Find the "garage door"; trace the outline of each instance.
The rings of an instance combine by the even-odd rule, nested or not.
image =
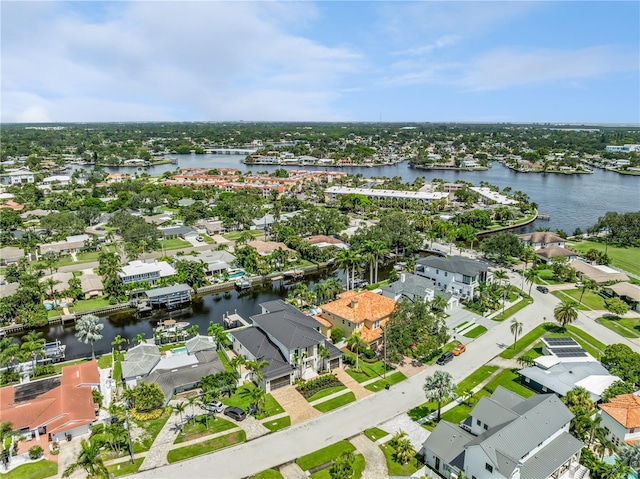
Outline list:
[[[338,368],[340,365],[340,358],[335,358],[330,361],[330,369],[332,370]]]
[[[290,385],[290,377],[289,375],[278,378],[276,378],[270,381],[270,389],[273,390]]]

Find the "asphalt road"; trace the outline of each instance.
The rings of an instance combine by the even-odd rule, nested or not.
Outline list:
[[[510,320],[499,324],[467,346],[467,351],[445,366],[434,366],[386,391],[382,391],[339,409],[281,431],[215,453],[202,456],[156,469],[138,473],[136,477],[143,479],[152,478],[237,478],[249,476],[266,469],[290,462],[299,457],[341,440],[354,436],[367,428],[375,426],[423,403],[425,399],[422,389],[424,378],[437,370],[446,370],[452,374],[456,383],[490,360],[512,344],[513,337],[510,331]],[[516,316],[523,324],[523,335],[541,323],[545,315],[550,322],[553,317],[553,308],[560,301],[551,294],[543,294],[533,290],[534,303],[520,311]],[[605,343],[624,343],[639,351],[639,346],[621,337],[581,313],[576,325]],[[519,278],[512,274],[514,284],[519,285]]]

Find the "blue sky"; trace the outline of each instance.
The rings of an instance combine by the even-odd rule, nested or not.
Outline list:
[[[1,95],[0,118],[2,122],[127,121],[389,121],[640,123],[640,2],[613,2],[436,1],[391,2],[289,1],[231,2],[211,1],[25,2],[1,1]]]

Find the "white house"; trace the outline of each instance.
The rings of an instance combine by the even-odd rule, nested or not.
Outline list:
[[[607,438],[617,446],[626,443],[631,444],[640,442],[640,391],[633,394],[623,394],[610,399],[608,403],[602,403],[598,405],[601,410],[602,421],[601,426],[605,428],[607,432]]]
[[[34,174],[27,168],[19,168],[17,169],[9,169],[4,173],[0,174],[0,185],[5,185],[9,186],[14,185],[29,183],[34,183],[35,179]]]
[[[499,385],[490,397],[483,396],[471,412],[470,416],[458,425],[445,421],[440,422],[422,446],[426,463],[446,479],[457,478],[463,472],[468,478],[485,479],[568,479],[588,477],[588,470],[578,463],[583,443],[569,434],[569,426],[574,414],[553,394],[531,396],[525,399]]]
[[[447,303],[444,311],[449,311],[459,304],[458,298],[447,292],[433,286],[433,282],[427,278],[409,273],[400,273],[398,281],[382,286],[382,296],[390,298],[396,301],[400,301],[403,299],[407,299],[413,302],[417,300],[433,301],[437,295],[444,297]]]
[[[554,233],[550,232],[532,232],[534,233],[519,234],[518,237],[525,246],[530,246],[535,250],[546,248],[553,246],[564,248],[567,240]]]
[[[479,282],[483,281],[490,282],[494,275],[490,272],[486,263],[458,256],[446,258],[442,258],[435,256],[431,256],[417,260],[414,272],[418,275],[427,278],[431,280],[433,285],[454,296],[464,299],[472,299],[475,295]]]
[[[147,263],[137,260],[135,260],[126,265],[121,268],[121,272],[118,273],[123,283],[127,284],[127,283],[147,281],[153,283],[161,278],[171,276],[176,274],[176,270],[170,265],[163,261],[155,261]]]

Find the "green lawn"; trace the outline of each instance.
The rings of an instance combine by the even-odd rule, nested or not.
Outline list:
[[[487,331],[487,327],[480,325],[477,326],[466,333],[464,335],[465,337],[470,338],[476,338],[483,334]]]
[[[587,342],[600,351],[604,352],[607,345],[580,329],[572,325],[568,325],[566,328],[569,332]]]
[[[262,423],[264,426],[272,432],[274,432],[287,427],[291,426],[291,420],[289,416],[285,416],[271,421],[267,421]]]
[[[503,312],[491,318],[492,320],[497,321],[502,321],[512,316],[518,312],[522,309],[533,303],[533,299],[530,297],[526,297],[521,300],[515,304],[508,308]]]
[[[351,479],[357,479],[361,478],[363,472],[366,466],[364,456],[361,454],[355,454],[354,459],[351,465],[353,472]],[[327,467],[313,473],[308,476],[312,479],[332,479],[330,473],[330,467]]]
[[[135,459],[133,464],[129,461],[121,462],[113,465],[107,466],[107,470],[115,476],[113,477],[117,477],[136,473],[139,468],[144,460],[142,456],[141,458]]]
[[[182,249],[191,247],[193,245],[189,242],[178,238],[174,238],[161,241],[159,247],[157,251],[177,249]]]
[[[72,307],[69,308],[70,312],[82,312],[96,309],[105,307],[110,305],[109,300],[101,297],[85,300],[80,300],[75,302]]]
[[[350,442],[343,440],[297,459],[296,462],[304,472],[306,471],[331,461],[345,453],[353,452],[357,449]]]
[[[234,406],[242,408],[245,412],[249,410],[251,400],[249,396],[242,392],[257,387],[253,384],[248,384],[239,387],[233,395],[229,398],[220,399],[228,406]],[[265,397],[265,405],[257,419],[260,419],[282,413],[284,410],[271,394],[267,394]]]
[[[41,479],[55,475],[58,473],[58,463],[43,459],[36,462],[26,464],[19,466],[8,473],[0,473],[0,477],[8,479]]]
[[[133,447],[134,453],[138,453],[148,451],[159,433],[171,415],[171,409],[167,407],[161,417],[154,420],[142,422],[137,422],[138,426],[145,430],[147,434],[143,435],[142,441],[138,441],[134,442]]]
[[[383,361],[377,361],[373,363],[368,363],[360,359],[359,364],[360,371],[350,368],[345,371],[358,382],[360,383],[377,377],[381,378],[384,373],[385,366]],[[393,368],[387,365],[387,372],[393,371]]]
[[[199,235],[203,238],[203,239],[206,244],[216,244],[215,240],[206,234],[203,233]]]
[[[458,394],[462,394],[466,390],[470,390],[485,380],[499,368],[496,366],[490,366],[484,365],[479,368],[472,373],[464,379],[458,383],[456,390]]]
[[[568,300],[572,300],[575,301],[575,299],[569,295],[565,294],[563,290],[560,290],[556,291],[551,291],[552,296],[553,295],[562,301]],[[577,309],[583,311],[587,311],[590,309],[582,303],[578,303],[577,305]]]
[[[113,365],[113,358],[112,354],[106,354],[102,356],[101,356],[97,359],[97,363],[98,367],[102,369],[111,368]]]
[[[449,410],[441,414],[441,420],[449,421],[455,424],[458,424],[469,416],[470,412],[480,399],[483,396],[489,396],[489,393],[483,389],[474,394],[472,401],[469,404],[466,402],[461,403]]]
[[[253,479],[283,479],[283,478],[282,474],[278,471],[273,469],[269,469],[259,473],[254,476],[253,475]]]
[[[607,254],[611,260],[611,264],[636,275],[640,275],[640,263],[638,259],[640,256],[640,247],[622,247],[613,245],[609,245],[607,249]],[[567,247],[571,248],[575,252],[585,253],[590,249],[595,249],[604,253],[606,245],[603,243],[586,240],[575,243],[569,243]]]
[[[229,371],[233,371],[233,369],[229,363],[228,359],[227,358],[223,352],[219,350],[217,352],[220,359],[225,368],[225,370]]]
[[[389,444],[387,443],[379,446],[385,456],[388,468],[389,476],[410,476],[422,466],[415,457],[406,464],[402,464],[395,459],[396,450]]]
[[[185,435],[178,434],[173,444],[178,444],[183,442],[235,428],[238,426],[235,423],[219,417],[214,418],[210,414],[207,421],[206,415],[198,415],[195,419],[185,424],[184,429]]]
[[[606,310],[605,301],[605,297],[593,291],[589,290],[585,290],[584,294],[582,298],[582,303],[586,306],[592,309],[597,310]],[[582,294],[582,289],[568,289],[566,290],[562,290],[563,292],[572,298],[577,302]]]
[[[327,412],[347,404],[356,401],[355,395],[351,392],[343,394],[327,401],[318,404],[313,407],[322,412]]]
[[[402,372],[398,371],[389,375],[388,375],[386,379],[382,379],[372,383],[365,386],[366,389],[375,392],[377,392],[385,388],[387,384],[391,386],[400,382],[408,378],[402,373]]]
[[[307,399],[308,402],[312,402],[340,391],[346,389],[346,386],[342,385],[338,386],[337,386],[324,389],[316,393],[312,396]]]
[[[429,401],[431,402],[426,402],[408,411],[407,413],[412,420],[417,421],[437,410],[437,403],[433,401]],[[442,406],[443,406],[447,403],[443,403]]]
[[[640,337],[640,335],[633,331],[628,329],[622,325],[619,318],[611,317],[601,317],[596,320],[601,324],[612,330],[621,336],[628,338],[636,338]],[[640,328],[640,325],[635,327]]]
[[[537,275],[539,279],[541,284],[561,284],[563,283],[555,279],[555,275],[551,269],[542,269],[537,271]]]
[[[238,240],[244,231],[249,231],[255,239],[256,238],[264,234],[264,232],[260,230],[246,230],[242,231],[234,231],[223,235],[224,238],[230,241],[234,241]]]
[[[500,385],[508,389],[525,398],[537,393],[521,384],[520,383],[519,374],[514,370],[506,369],[493,378],[484,388],[489,393],[493,393],[498,386]]]
[[[538,326],[528,333],[518,339],[515,349],[510,346],[510,347],[502,352],[499,356],[506,359],[510,359],[515,357],[544,334],[549,331],[557,329],[557,325],[553,323],[546,323]]]
[[[366,429],[364,432],[365,436],[374,442],[380,439],[389,435],[389,433],[379,428],[375,427],[374,428]]]
[[[172,463],[211,452],[246,441],[246,434],[244,430],[240,430],[224,436],[217,437],[200,443],[171,450],[167,455],[167,462]]]

